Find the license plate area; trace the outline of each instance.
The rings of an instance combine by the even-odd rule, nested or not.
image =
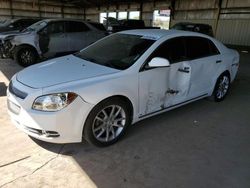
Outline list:
[[[12,102],[13,101],[7,100],[7,105],[9,110],[13,113],[17,115],[20,113],[21,107]]]

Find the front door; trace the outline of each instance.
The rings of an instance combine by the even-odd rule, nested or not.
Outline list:
[[[188,95],[190,87],[190,80],[192,71],[189,61],[185,61],[186,59],[186,53],[183,38],[181,37],[168,40],[159,46],[152,54],[149,58],[149,62],[153,57],[159,57],[168,59],[170,63],[170,67],[168,67],[149,69],[143,68],[139,75],[139,97],[140,101],[139,106],[140,112],[140,116],[144,116],[170,107],[181,102],[185,101]]]
[[[69,45],[68,38],[65,32],[65,22],[63,21],[56,21],[58,22],[53,22],[49,23],[47,27],[46,27],[40,32],[44,34],[42,35],[47,35],[48,46],[46,56],[53,56],[64,52],[68,52],[70,48]]]

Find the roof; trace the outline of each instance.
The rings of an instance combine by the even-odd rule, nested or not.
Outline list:
[[[93,21],[86,21],[79,19],[64,18],[57,18],[59,19],[55,18],[51,18],[47,19],[42,19],[41,21],[49,22],[58,21],[74,21],[79,22],[90,23],[94,23],[101,24],[101,23]]]
[[[170,29],[171,30],[159,29],[139,29],[137,30],[128,30],[120,32],[118,33],[129,34],[140,35],[146,38],[150,39],[157,40],[163,37],[168,36],[174,35],[178,36],[183,35],[198,36],[209,37],[205,35],[199,33],[186,31]]]

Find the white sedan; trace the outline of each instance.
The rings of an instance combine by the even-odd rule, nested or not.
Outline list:
[[[45,141],[56,143],[62,143],[81,142],[83,138],[96,146],[105,146],[115,143],[122,136],[129,125],[151,116],[155,115],[206,97],[210,97],[218,102],[223,100],[227,94],[231,83],[235,78],[239,64],[239,55],[236,51],[229,49],[216,40],[206,35],[190,32],[171,30],[130,30],[111,35],[95,43],[75,54],[53,59],[27,68],[16,74],[12,79],[8,89],[8,110],[12,120],[16,126],[32,137]]]

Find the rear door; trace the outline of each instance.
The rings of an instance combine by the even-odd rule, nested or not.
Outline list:
[[[189,96],[191,98],[195,97],[209,93],[209,92],[213,86],[213,75],[217,72],[215,71],[219,68],[219,64],[223,61],[220,60],[219,54],[220,54],[213,42],[206,38],[195,36],[187,36],[189,37],[185,37],[185,40],[187,52],[187,57],[189,60],[192,72],[191,77],[191,82]]]

